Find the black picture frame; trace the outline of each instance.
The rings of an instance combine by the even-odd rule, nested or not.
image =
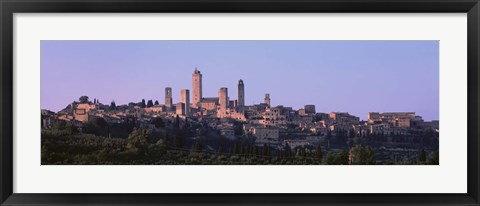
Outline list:
[[[478,108],[480,43],[479,31],[480,5],[478,0],[319,0],[182,0],[86,0],[82,1],[74,0],[0,0],[1,18],[0,56],[1,68],[0,112],[1,116],[0,123],[0,198],[1,205],[215,205],[296,205],[300,204],[313,205],[370,205],[375,204],[388,205],[480,205],[479,180],[479,112]],[[415,13],[419,12],[432,13],[467,13],[468,23],[468,176],[468,189],[466,194],[25,194],[13,193],[13,111],[14,105],[13,98],[13,13],[32,13],[34,12],[45,13],[74,13],[85,12],[96,13],[127,12],[131,13],[160,12],[176,13],[195,12],[234,12],[247,13],[251,12],[282,13],[330,12],[341,13],[363,13],[367,12],[378,13]]]

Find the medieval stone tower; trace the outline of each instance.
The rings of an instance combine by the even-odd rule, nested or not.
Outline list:
[[[202,97],[202,75],[198,69],[196,67],[192,76],[192,92],[193,96],[192,101],[192,107],[197,108],[197,104],[201,101]]]
[[[239,107],[244,106],[245,106],[245,96],[244,85],[243,80],[240,79],[238,83],[238,101],[237,103]]]
[[[168,87],[166,87],[165,90],[165,105],[167,108],[171,108],[172,106],[172,88]]]
[[[221,87],[218,92],[219,104],[220,105],[219,109],[222,111],[226,111],[228,107],[228,101],[229,103],[228,94],[228,89],[225,87]]]
[[[265,94],[264,103],[268,105],[268,107],[272,106],[269,104],[271,104],[270,99],[270,94],[267,93]]]
[[[182,102],[185,106],[184,110],[185,112],[185,116],[189,116],[190,114],[190,93],[188,89],[182,89],[181,92],[181,104]]]

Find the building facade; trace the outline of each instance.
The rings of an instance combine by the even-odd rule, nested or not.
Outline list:
[[[269,127],[265,127],[261,126],[263,127],[255,127],[252,129],[253,135],[259,139],[278,139],[279,137],[279,129],[277,128]]]

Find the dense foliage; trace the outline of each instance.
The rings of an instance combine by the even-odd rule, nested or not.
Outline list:
[[[253,164],[303,165],[314,164],[340,165],[355,164],[375,164],[372,150],[358,145],[349,151],[321,153],[321,149],[298,148],[294,150],[280,150],[274,153],[268,145],[261,147],[238,143],[221,145],[213,152],[204,149],[204,145],[199,141],[193,142],[189,148],[182,146],[182,134],[178,133],[172,140],[167,136],[157,140],[152,139],[150,130],[144,129],[134,129],[126,139],[104,137],[91,134],[73,133],[67,129],[56,131],[42,131],[42,164],[69,164],[76,165],[119,164],[123,165],[140,164],[167,164],[171,165],[180,164],[236,165]],[[435,153],[433,158],[429,158],[427,164],[438,164],[438,153]]]
[[[54,123],[51,128],[42,130],[42,164],[52,165],[86,165],[91,164],[95,165],[110,164],[121,165],[144,164],[173,165],[181,164],[206,165],[263,165],[267,164],[282,165],[340,165],[355,164],[362,165],[385,164],[439,164],[439,156],[438,151],[427,152],[424,148],[418,150],[416,158],[405,160],[380,161],[375,159],[379,157],[374,148],[378,142],[374,139],[386,138],[382,136],[360,137],[348,137],[344,135],[334,136],[327,134],[333,144],[342,145],[341,139],[344,145],[337,148],[344,148],[324,151],[321,145],[300,147],[293,148],[287,144],[279,148],[268,144],[255,145],[254,138],[245,136],[232,140],[224,137],[216,130],[200,124],[180,124],[178,117],[171,121],[167,121],[161,118],[152,118],[149,123],[154,127],[139,128],[137,122],[133,119],[121,123],[109,124],[102,118],[96,117],[83,124],[81,129],[62,121]],[[241,133],[241,126],[235,125],[235,133]]]

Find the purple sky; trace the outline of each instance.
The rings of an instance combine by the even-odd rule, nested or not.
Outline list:
[[[264,94],[270,93],[272,105],[292,106],[295,110],[301,108],[306,104],[315,104],[317,112],[330,112],[335,111],[348,112],[366,120],[368,111],[388,112],[403,111],[413,111],[427,120],[439,119],[439,41],[41,41],[41,108],[56,111],[63,109],[66,105],[84,95],[98,99],[105,105],[115,99],[116,105],[152,99],[164,104],[164,87],[173,87],[174,103],[179,101],[180,89],[186,88],[191,90],[191,79],[193,70],[197,66],[203,75],[203,97],[215,97],[220,87],[227,87],[230,99],[237,99],[237,84],[239,79],[244,79],[246,104],[263,102]]]

